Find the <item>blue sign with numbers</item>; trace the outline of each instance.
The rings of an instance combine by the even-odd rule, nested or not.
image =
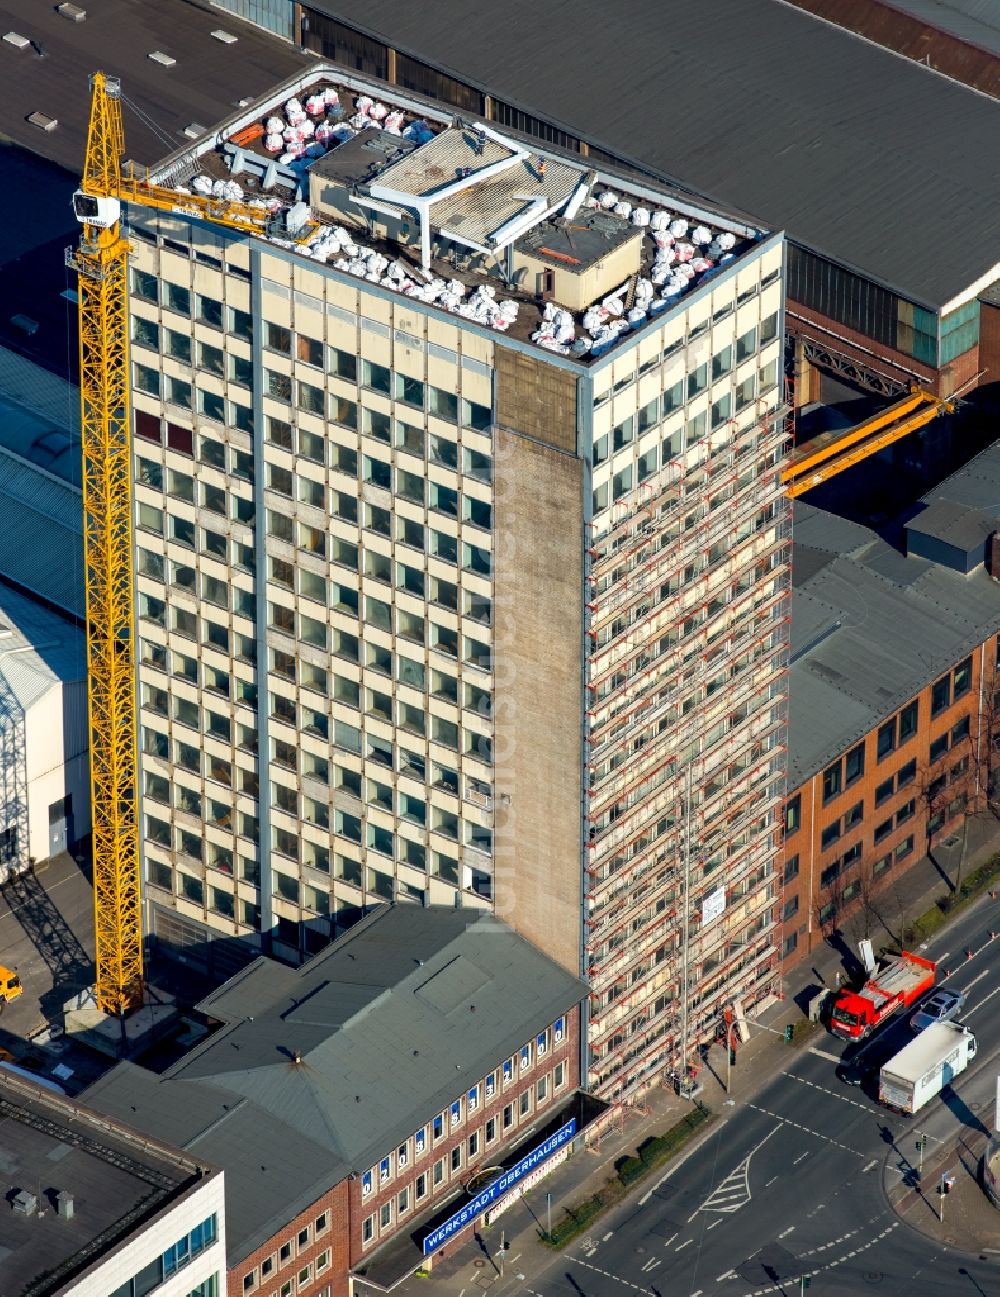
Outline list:
[[[422,1246],[423,1254],[428,1255],[436,1251],[454,1235],[481,1215],[489,1206],[515,1187],[523,1179],[560,1148],[572,1139],[576,1133],[577,1123],[575,1117],[529,1153],[514,1166],[500,1175],[484,1190],[459,1211],[426,1237]]]

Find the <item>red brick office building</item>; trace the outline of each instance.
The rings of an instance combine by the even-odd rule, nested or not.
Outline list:
[[[225,1171],[228,1297],[346,1297],[353,1274],[387,1288],[467,1235],[483,1217],[501,1212],[523,1187],[573,1151],[593,1104],[580,1095],[580,1005],[586,988],[501,921],[484,912],[435,907],[385,906],[373,912],[304,966],[293,969],[262,959],[229,981],[200,1005],[220,1026],[162,1077],[123,1063],[87,1091],[87,1103],[148,1133],[211,1159]]]
[[[803,504],[797,505],[790,696],[789,778],[784,820],[784,855],[778,916],[783,967],[791,968],[839,929],[852,941],[874,918],[873,907],[887,912],[895,923],[907,915],[906,871],[928,852],[959,835],[966,812],[984,809],[999,763],[996,741],[1000,725],[1000,587],[983,564],[996,520],[976,503],[1000,473],[1000,451],[990,448],[932,493],[906,530],[905,555],[868,530]]]

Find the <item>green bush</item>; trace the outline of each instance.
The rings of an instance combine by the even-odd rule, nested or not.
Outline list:
[[[675,1125],[661,1135],[647,1138],[637,1150],[636,1154],[619,1158],[615,1164],[616,1175],[608,1181],[603,1189],[572,1208],[567,1209],[564,1218],[557,1223],[550,1234],[542,1232],[542,1241],[558,1250],[586,1230],[593,1221],[605,1211],[623,1200],[632,1186],[678,1151],[700,1127],[713,1119],[710,1110],[698,1103]]]

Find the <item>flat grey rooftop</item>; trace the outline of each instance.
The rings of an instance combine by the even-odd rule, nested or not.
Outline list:
[[[966,576],[920,557],[904,555],[866,528],[845,521],[801,501],[796,501],[790,692],[789,789],[795,789],[1000,629],[1000,587],[980,566]],[[1000,447],[989,448],[939,486],[925,501],[944,499],[970,508],[1000,525]]]
[[[602,209],[583,208],[570,221],[550,222],[536,227],[516,242],[515,249],[557,267],[570,269],[576,273],[581,273],[623,245],[634,239],[642,240],[642,231],[621,218]]]
[[[310,177],[316,176],[350,185],[367,180],[394,155],[412,151],[414,142],[374,128],[363,130],[315,161],[309,168]]]
[[[42,1215],[22,1215],[5,1202],[0,1241],[0,1291],[13,1297],[42,1297],[60,1289],[70,1276],[110,1253],[131,1233],[139,1219],[158,1210],[196,1180],[193,1165],[181,1165],[140,1145],[139,1141],[120,1138],[103,1122],[74,1116],[72,1106],[22,1082],[0,1076],[0,1171],[9,1195],[21,1191],[34,1195]],[[72,1194],[73,1214],[69,1220],[55,1214],[56,1193]]]
[[[908,527],[960,549],[969,550],[982,543],[996,528],[996,518],[978,509],[945,499],[940,499],[932,502],[911,520]]]
[[[352,1172],[364,1172],[510,1054],[584,997],[585,987],[492,915],[443,907],[388,906],[374,912],[301,968],[291,969],[261,958],[198,1006],[225,1024],[160,1078],[123,1063],[86,1091],[86,1102],[223,1166],[226,1171],[227,1241],[231,1264],[245,1257],[291,1215]]]
[[[463,0],[404,6],[396,0],[313,0],[313,6],[666,180],[673,180],[733,212],[740,212],[928,307],[941,307],[996,264],[995,212],[1000,204],[1000,169],[985,165],[1000,134],[1000,103],[778,0],[659,0],[622,0],[611,6],[601,0],[507,0],[486,38]]]

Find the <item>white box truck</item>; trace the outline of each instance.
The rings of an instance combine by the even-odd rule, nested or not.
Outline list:
[[[965,1070],[977,1051],[976,1039],[965,1027],[952,1021],[928,1026],[881,1068],[879,1079],[879,1100],[885,1105],[905,1115],[913,1115],[955,1078]]]

